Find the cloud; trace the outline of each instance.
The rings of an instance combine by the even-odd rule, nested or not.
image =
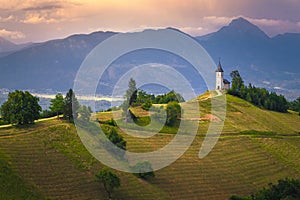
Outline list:
[[[11,12],[23,10],[23,11],[40,10],[49,10],[58,9],[66,7],[68,7],[68,5],[75,4],[79,4],[69,0],[64,1],[60,0],[14,0],[0,0],[0,5],[1,9],[6,10],[10,10]]]
[[[3,28],[22,31],[27,35],[26,40],[39,41],[51,38],[62,37],[75,33],[86,33],[90,30],[107,30],[124,32],[137,30],[149,27],[158,27],[162,28],[169,27],[174,27],[194,36],[204,35],[219,30],[220,28],[229,24],[231,20],[239,17],[243,17],[258,26],[270,36],[273,36],[279,33],[292,32],[300,32],[300,17],[299,13],[300,5],[300,0],[264,0],[256,1],[246,0],[242,1],[238,0],[189,0],[188,2],[180,0],[164,0],[163,5],[160,0],[131,0],[127,1],[121,0],[87,0],[89,1],[78,0],[0,0],[0,22],[5,22]]]
[[[24,8],[21,10],[28,11],[33,11],[48,10],[52,10],[61,9],[65,7],[63,5],[55,4],[51,4],[49,5],[43,5],[31,7]]]
[[[4,29],[0,29],[0,36],[7,38],[14,39],[21,39],[25,38],[25,35],[21,32],[15,31],[11,31]]]
[[[20,22],[22,22],[28,24],[34,24],[45,23],[47,24],[52,23],[56,23],[60,21],[60,20],[55,18],[51,18],[47,13],[28,13],[25,18],[25,19]]]
[[[37,24],[46,23],[44,24],[54,23],[71,20],[77,17],[73,15],[74,11],[74,7],[80,6],[80,3],[69,0],[64,1],[60,0],[42,0],[44,1],[36,0],[18,0],[6,1],[0,0],[0,10],[2,14],[9,14],[9,17],[5,18],[0,18],[0,22],[15,20],[15,22],[19,22],[29,24]],[[80,14],[80,13],[77,7],[76,13]]]
[[[198,35],[206,32],[207,30],[205,28],[201,27],[182,27],[177,29],[181,29],[180,30],[191,35]]]
[[[258,19],[252,18],[245,18],[248,20],[252,23],[256,25],[266,32],[269,36],[274,36],[278,34],[283,34],[287,32],[300,32],[300,28],[299,30],[300,25],[300,21],[292,21],[288,20],[272,19],[262,18]]]
[[[44,24],[56,23],[66,21],[71,21],[76,20],[76,16],[73,15],[71,10],[73,10],[75,5],[76,6],[81,5],[79,4],[66,1],[62,2],[63,1],[58,1],[50,2],[46,1],[46,2],[41,1],[35,5],[30,5],[22,9],[24,13],[23,19],[21,21],[22,23],[31,24],[37,24],[46,23]]]
[[[1,17],[0,15],[0,22],[4,22],[13,21],[15,19],[13,15],[9,15],[8,17]]]
[[[205,16],[204,18],[203,16],[203,21],[207,23],[212,23],[210,24],[222,26],[227,24],[234,19],[238,17],[239,16],[230,17],[220,16],[222,17],[218,16]]]

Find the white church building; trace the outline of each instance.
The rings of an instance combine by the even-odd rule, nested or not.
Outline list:
[[[230,82],[226,79],[224,79],[224,70],[222,68],[220,61],[219,62],[216,72],[216,90],[228,90],[230,87]]]

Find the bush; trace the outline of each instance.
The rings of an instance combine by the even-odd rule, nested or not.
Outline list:
[[[173,126],[180,120],[181,116],[181,106],[176,102],[172,102],[168,103],[168,104],[166,109],[167,113],[166,125],[169,126]]]
[[[143,103],[141,107],[143,110],[149,111],[150,107],[151,109],[152,103],[150,101],[146,101],[148,102]]]
[[[56,116],[56,112],[53,112],[49,110],[43,110],[40,114],[40,118],[48,118]]]
[[[248,197],[240,197],[233,195],[235,196],[230,197],[230,200],[277,200],[286,199],[293,200],[300,199],[300,180],[290,179],[287,178],[283,180],[278,180],[278,184],[276,185],[275,185],[271,183],[269,184],[268,188],[264,188],[255,194]]]
[[[8,122],[3,120],[3,119],[0,118],[0,125],[5,125],[10,124]]]
[[[154,173],[151,165],[150,162],[146,161],[142,161],[144,162],[139,162],[134,166],[131,168],[135,171],[138,171],[138,173],[135,173],[133,174],[139,178],[146,179],[150,177],[155,177],[155,174]]]
[[[107,169],[104,169],[100,171],[94,176],[96,176],[96,180],[102,183],[106,192],[107,192],[109,199],[111,199],[111,196],[114,189],[120,187],[121,183],[120,182],[120,178],[115,174],[114,173]]]

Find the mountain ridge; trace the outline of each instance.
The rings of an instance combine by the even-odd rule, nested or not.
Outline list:
[[[300,63],[299,56],[300,34],[294,33],[287,33],[270,38],[261,30],[255,25],[243,18],[239,18],[233,20],[228,26],[222,27],[219,31],[202,36],[193,37],[202,45],[216,62],[220,57],[222,64],[225,68],[225,76],[229,77],[229,72],[238,68],[247,83],[250,82],[258,86],[265,87],[270,90],[274,90],[281,93],[285,93],[287,97],[296,98],[295,94],[300,93],[300,81],[297,77],[300,73],[300,69],[298,63]],[[52,40],[41,43],[36,43],[29,47],[21,49],[0,57],[0,68],[3,73],[0,74],[0,88],[19,89],[51,89],[64,91],[71,87],[77,71],[82,62],[88,53],[99,43],[109,37],[118,33],[114,32],[104,32],[100,31],[87,34],[75,34],[62,39]],[[157,62],[163,61],[170,66],[180,66],[185,64],[184,62],[172,59],[159,52],[152,53],[141,56],[134,64],[148,62],[152,55],[157,58]],[[130,57],[122,63],[118,63],[125,69],[131,69],[134,57]],[[116,70],[109,74],[118,74],[123,70]]]

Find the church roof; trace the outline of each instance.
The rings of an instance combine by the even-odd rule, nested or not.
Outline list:
[[[221,65],[220,60],[216,71],[217,72],[224,72]]]
[[[223,82],[225,84],[230,84],[230,82],[226,79],[224,79]]]

